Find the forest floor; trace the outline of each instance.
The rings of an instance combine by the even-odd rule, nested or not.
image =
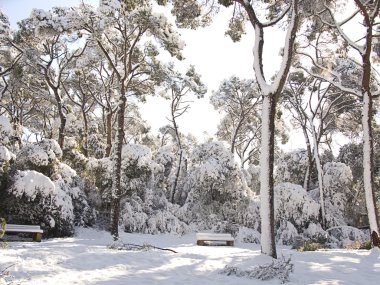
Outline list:
[[[195,246],[195,234],[189,234],[184,236],[164,235],[122,234],[122,240],[126,243],[141,244],[148,244],[159,247],[174,249],[177,253],[154,249],[143,251],[112,250],[107,247],[112,240],[108,232],[91,229],[77,229],[76,236],[71,238],[59,238],[44,240],[40,243],[32,242],[8,242],[7,248],[0,248],[0,284],[54,285],[75,284],[121,285],[130,284],[136,285],[145,284],[187,284],[191,285],[256,284],[270,285],[275,284],[280,284],[280,280],[276,279],[265,281],[243,277],[228,276],[218,273],[227,265],[247,269],[260,265],[271,263],[271,259],[260,254],[260,246],[237,242],[234,247],[218,246]],[[365,285],[379,284],[380,268],[380,250],[343,250],[339,249],[310,252],[298,252],[287,247],[278,247],[278,255],[286,258],[290,256],[295,270],[290,276],[290,284],[313,284],[340,285],[344,284]],[[3,274],[8,271],[8,275]]]

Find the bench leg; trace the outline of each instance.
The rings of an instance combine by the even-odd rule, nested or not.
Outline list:
[[[197,240],[197,245],[200,246],[204,246],[205,244],[203,240]]]
[[[35,233],[33,239],[33,240],[37,242],[41,242],[42,237],[42,233]]]
[[[227,246],[234,246],[234,241],[227,241]]]

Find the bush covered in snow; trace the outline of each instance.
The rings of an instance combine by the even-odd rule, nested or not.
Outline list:
[[[59,161],[62,156],[62,152],[55,140],[43,140],[37,143],[24,146],[18,153],[10,173],[10,181],[5,189],[0,192],[2,205],[0,210],[5,218],[13,223],[32,224],[41,224],[45,232],[45,236],[68,236],[73,234],[74,225],[80,225],[85,226],[94,224],[95,218],[92,208],[88,203],[87,198],[83,190],[84,186],[83,181],[71,167]]]
[[[303,231],[303,236],[310,242],[324,244],[328,241],[329,237],[328,233],[322,229],[321,225],[319,224],[314,223],[310,223],[307,228]]]
[[[190,158],[192,163],[187,174],[185,188],[188,194],[185,204],[179,211],[180,218],[187,222],[196,225],[201,229],[211,229],[218,221],[224,221],[237,222],[238,218],[238,208],[242,205],[247,206],[249,190],[242,178],[240,170],[238,166],[234,161],[231,152],[220,142],[207,142],[195,148]]]
[[[292,223],[297,230],[299,232],[308,227],[309,223],[317,223],[319,215],[319,204],[316,202],[309,196],[307,191],[303,188],[301,186],[289,183],[282,183],[274,187],[274,193],[275,191],[274,199],[275,217],[278,229],[282,225],[288,228],[287,223],[288,222]]]
[[[189,228],[185,223],[181,221],[173,214],[178,207],[168,203],[163,193],[164,192],[147,189],[147,193],[142,197],[140,197],[135,194],[131,197],[126,199],[122,212],[122,222],[125,232],[137,232],[153,234],[164,233],[184,234],[188,232]]]
[[[74,170],[64,163],[60,163],[56,168],[56,172],[53,176],[54,182],[60,185],[61,189],[62,189],[71,197],[73,205],[74,217],[74,225],[79,226],[89,226],[94,225],[96,216],[92,207],[88,202],[88,198],[84,190],[85,186],[83,181],[77,174]]]
[[[43,174],[49,177],[53,175],[54,171],[54,167],[58,164],[62,156],[62,152],[58,144],[55,140],[45,139],[41,141],[34,144],[25,145],[18,153],[15,161],[14,168],[18,170],[34,170]]]
[[[0,191],[4,190],[8,185],[9,175],[9,174],[11,168],[11,164],[15,157],[14,154],[9,151],[7,147],[3,146],[0,145]]]
[[[323,180],[325,192],[325,198],[326,218],[328,227],[332,227],[340,225],[346,225],[349,220],[349,216],[352,216],[352,212],[354,207],[353,203],[355,194],[352,190],[352,173],[350,167],[349,167],[343,163],[334,162],[324,164],[324,173]]]
[[[85,171],[87,162],[88,162],[88,158],[82,153],[78,144],[75,138],[76,137],[70,137],[66,136],[64,141],[63,150],[63,161],[69,165],[79,173],[81,173]]]
[[[260,244],[261,235],[257,230],[245,227],[241,227],[240,225],[237,235],[237,239],[241,241],[241,242],[248,243]]]
[[[328,229],[327,232],[329,233],[330,237],[330,243],[338,247],[346,247],[356,243],[362,244],[368,241],[369,239],[369,233],[351,226],[338,226]]]
[[[140,196],[144,195],[146,189],[151,187],[154,182],[154,174],[159,171],[162,171],[161,166],[156,163],[152,160],[152,155],[150,149],[145,146],[137,144],[128,144],[123,146],[122,152],[121,173],[121,181],[122,189],[124,189],[124,195],[131,195],[136,192]]]
[[[283,245],[293,245],[299,240],[300,236],[297,230],[294,225],[290,222],[286,221],[282,221],[279,228],[277,229],[276,242]]]
[[[249,165],[248,169],[246,170],[242,169],[242,171],[245,177],[245,179],[249,188],[251,189],[251,191],[258,195],[259,193],[260,195],[260,167],[255,165]]]
[[[41,225],[44,230],[45,236],[69,236],[73,234],[74,219],[72,199],[61,187],[59,183],[55,183],[48,177],[41,173],[32,170],[30,171],[17,171],[12,177],[12,184],[6,193],[2,193],[1,202],[1,208],[7,212],[3,213],[9,223]]]
[[[11,137],[13,130],[10,122],[8,118],[4,116],[0,116],[0,145],[7,146],[10,142]]]
[[[304,184],[305,177],[308,165],[308,160],[307,151],[303,149],[298,149],[293,151],[285,153],[278,159],[276,163],[275,174],[275,179],[276,183],[280,183],[287,182],[300,185]]]

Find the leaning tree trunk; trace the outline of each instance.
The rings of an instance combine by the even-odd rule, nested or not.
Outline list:
[[[125,91],[122,86],[122,89],[118,105],[117,118],[117,135],[115,143],[114,158],[114,169],[112,191],[112,202],[111,225],[111,234],[116,242],[119,238],[119,234],[118,229],[120,213],[120,204],[122,192],[121,189],[121,171],[122,153],[122,149],[124,137],[124,118],[126,106],[126,101]]]
[[[181,170],[183,154],[183,150],[181,149],[178,151],[180,152],[179,156],[179,160],[175,178],[172,189],[171,194],[171,203],[174,204],[175,200],[175,195],[177,187],[180,174]]]
[[[173,127],[175,132],[176,138],[177,143],[179,152],[179,161],[177,169],[176,174],[171,193],[171,203],[173,203],[174,204],[177,187],[182,166],[183,152],[181,141],[180,132],[179,134],[178,126],[176,122],[176,117],[175,113],[176,109],[175,110],[174,106],[172,102],[172,108],[171,112],[172,118]]]
[[[311,176],[312,176],[313,156],[312,154],[310,140],[307,133],[306,127],[302,127],[306,145],[308,160],[308,164],[307,169],[305,175],[303,187],[307,192],[310,188]]]
[[[54,88],[53,90],[54,94],[57,104],[58,113],[60,120],[59,132],[58,137],[58,143],[61,149],[63,149],[64,139],[65,134],[65,130],[66,120],[67,120],[66,115],[64,112],[64,108],[61,97],[57,88]]]
[[[261,205],[260,209],[261,219],[261,251],[265,254],[277,259],[275,239],[275,225],[274,202],[274,181],[273,177],[274,147],[275,123],[276,102],[274,94],[264,95],[262,110],[262,133],[261,146],[260,165],[261,169],[260,174],[260,193]]]
[[[313,141],[314,146],[313,147],[314,158],[316,165],[318,177],[318,181],[320,198],[320,215],[321,225],[323,229],[326,229],[327,224],[326,220],[325,205],[324,193],[323,178],[323,170],[319,152],[317,138],[315,130],[312,122],[310,118],[310,124],[312,133]]]
[[[367,211],[372,240],[373,245],[380,247],[378,239],[374,238],[373,231],[379,235],[379,228],[377,212],[375,196],[374,191],[374,184],[373,173],[374,169],[373,158],[373,152],[372,123],[372,100],[371,95],[367,91],[363,95],[363,108],[362,112],[363,138],[363,177]]]

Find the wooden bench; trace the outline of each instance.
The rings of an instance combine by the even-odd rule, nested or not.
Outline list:
[[[206,242],[226,242],[226,245],[229,246],[234,246],[234,239],[231,235],[231,234],[203,233],[197,233],[196,236],[197,241],[197,245],[203,246],[206,245]]]
[[[41,226],[33,225],[24,225],[10,224],[6,224],[5,229],[5,233],[12,233],[10,232],[17,233],[34,233],[33,238],[33,240],[37,242],[41,242],[43,230],[39,227]]]

